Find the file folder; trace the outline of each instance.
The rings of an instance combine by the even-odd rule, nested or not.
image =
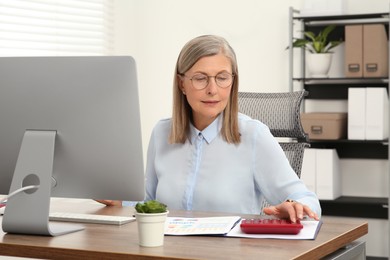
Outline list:
[[[316,192],[319,199],[324,200],[332,200],[337,198],[341,196],[341,179],[339,167],[339,158],[337,153],[335,149],[316,149],[316,179],[317,177],[316,186]]]
[[[388,131],[389,115],[389,105],[388,96],[386,88],[377,87],[379,88],[366,88],[366,120],[365,126],[366,140],[383,140],[389,137]]]
[[[364,65],[363,72],[363,77],[388,77],[388,45],[387,36],[384,24],[364,24],[363,27],[363,61]]]
[[[366,111],[366,88],[348,88],[348,121],[347,123],[348,127],[347,131],[348,139],[355,140],[365,140],[366,135],[365,133]]]
[[[301,174],[301,179],[305,184],[309,190],[315,193],[316,193],[316,149],[314,148],[306,148],[304,151]]]
[[[363,25],[346,25],[345,28],[345,66],[344,70],[345,74],[345,77],[363,77]]]

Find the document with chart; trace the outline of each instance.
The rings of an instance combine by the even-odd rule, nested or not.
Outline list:
[[[204,217],[197,218],[175,217],[168,217],[165,224],[165,235],[174,235],[178,236],[191,235],[216,235],[228,237],[258,238],[290,239],[297,240],[310,240],[315,239],[320,229],[322,221],[306,220],[299,221],[303,226],[302,230],[297,234],[247,234],[242,231],[240,225],[243,220],[240,216],[224,216],[222,217]]]
[[[172,217],[168,217],[165,226],[165,235],[225,235],[242,219],[238,216],[225,216],[223,217],[212,217],[194,218]]]

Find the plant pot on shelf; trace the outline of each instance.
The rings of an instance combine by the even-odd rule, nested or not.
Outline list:
[[[328,77],[328,73],[330,69],[332,58],[333,53],[307,53],[306,59],[306,63],[309,76],[309,77],[314,78],[326,78]]]

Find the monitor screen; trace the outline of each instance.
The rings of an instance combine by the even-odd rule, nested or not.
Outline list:
[[[37,190],[24,191],[14,196],[16,200],[22,200],[26,203],[45,188],[46,183],[50,183],[48,192],[50,197],[61,197],[139,201],[144,199],[144,169],[141,137],[140,114],[135,60],[131,57],[113,56],[104,56],[82,57],[0,57],[0,194],[8,194],[12,191],[25,185],[41,185]],[[5,211],[5,216],[11,203],[10,199]],[[48,177],[40,172],[50,172]]]

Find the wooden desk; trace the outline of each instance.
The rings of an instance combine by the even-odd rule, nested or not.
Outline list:
[[[90,224],[85,225],[85,230],[57,237],[50,237],[6,234],[0,230],[0,255],[4,255],[50,259],[161,259],[165,258],[186,259],[298,259],[319,259],[360,238],[368,232],[368,223],[348,218],[325,217],[320,232],[315,240],[287,240],[259,239],[193,236],[165,236],[164,247],[146,248],[138,246],[137,226],[136,222],[131,223],[121,226]],[[129,207],[106,207],[92,201],[60,199],[55,199],[52,203],[51,210],[100,214],[133,215],[133,209]],[[196,212],[171,211],[169,216],[215,216],[216,214]]]

